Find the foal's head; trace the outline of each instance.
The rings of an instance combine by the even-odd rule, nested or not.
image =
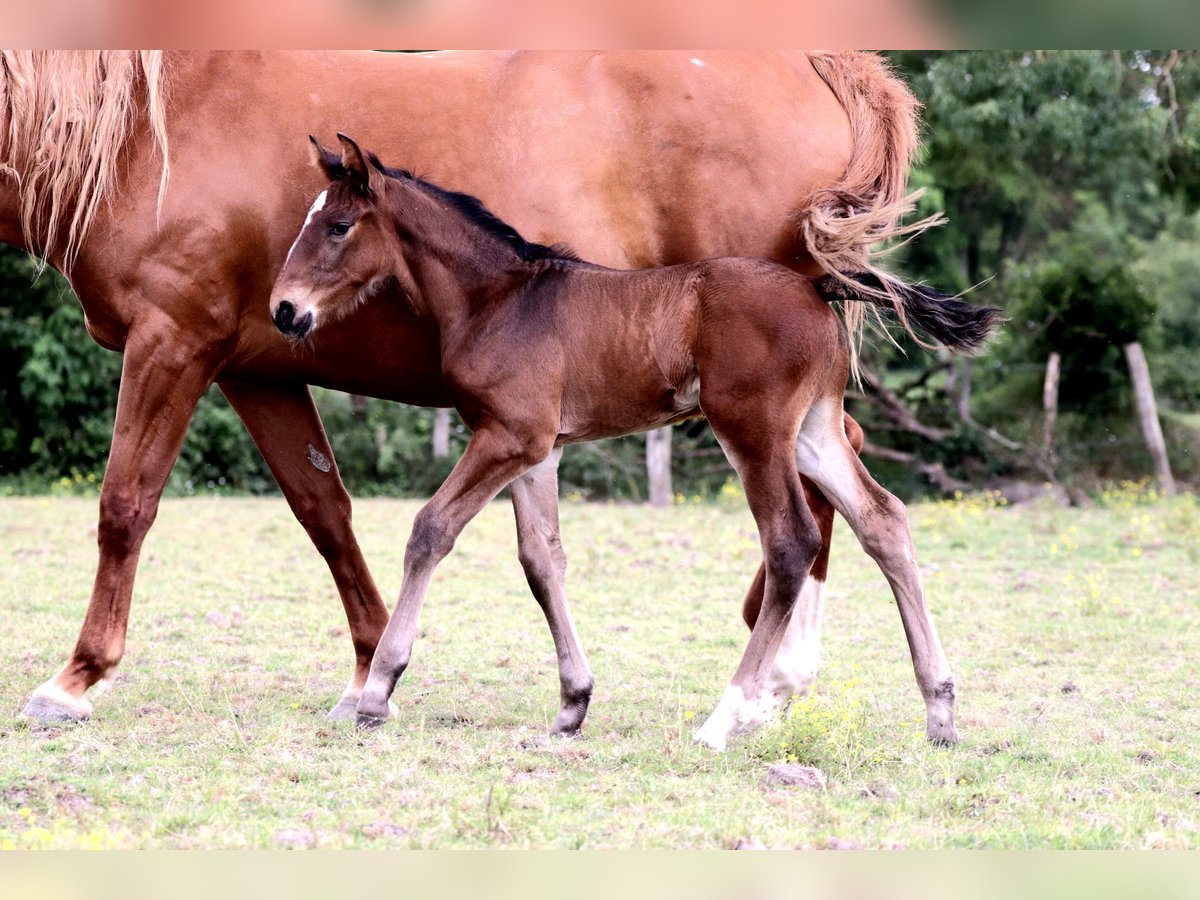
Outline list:
[[[385,213],[384,203],[389,191],[403,190],[399,181],[388,178],[374,159],[367,157],[353,140],[339,133],[341,156],[322,147],[315,137],[310,137],[316,162],[330,179],[330,184],[314,201],[273,288],[270,309],[275,326],[286,336],[305,339],[320,322],[339,319],[372,294],[397,281],[405,289],[409,278],[400,249],[400,237]]]

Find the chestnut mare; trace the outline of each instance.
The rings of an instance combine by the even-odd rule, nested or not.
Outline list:
[[[4,51],[0,54],[0,240],[35,253],[70,278],[96,342],[125,354],[113,441],[100,499],[98,569],[80,636],[64,668],[35,691],[25,713],[43,719],[79,719],[92,713],[87,688],[111,677],[123,654],[138,555],[198,399],[215,381],[245,423],[295,514],[328,564],[345,609],[356,656],[354,674],[331,716],[352,715],[387,613],[352,532],[350,502],[310,395],[308,384],[417,404],[447,406],[452,400],[430,327],[400,304],[376,304],[320,333],[313,353],[297,354],[266,315],[269,289],[321,180],[295,134],[350,129],[387,154],[484,197],[499,212],[541,242],[568,238],[590,258],[612,266],[655,266],[737,253],[770,258],[801,272],[869,269],[872,243],[900,232],[910,158],[917,145],[914,99],[872,54],[681,53],[211,53]],[[826,540],[772,677],[802,693],[816,672],[823,577],[833,510],[818,494],[809,497]],[[554,520],[554,473],[545,472],[531,505],[517,509],[523,556],[530,531]],[[745,597],[744,616],[752,624],[762,597],[762,573]],[[530,190],[528,172],[556,172]],[[862,304],[848,303],[851,323]]]
[[[509,483],[518,509],[529,502],[543,472],[557,468],[558,449],[568,444],[628,434],[704,415],[740,478],[760,534],[766,572],[764,597],[746,649],[725,696],[696,735],[697,741],[723,751],[729,734],[762,724],[783,700],[764,687],[795,602],[822,543],[796,469],[811,479],[842,514],[892,586],[927,710],[926,736],[937,743],[956,743],[953,678],[925,603],[904,505],[872,480],[845,437],[842,402],[850,367],[849,347],[831,300],[884,301],[854,284],[876,285],[873,276],[805,277],[772,262],[746,258],[722,258],[656,269],[618,270],[583,262],[565,247],[530,244],[469,195],[450,192],[401,170],[386,169],[343,134],[340,159],[313,140],[316,159],[331,182],[313,204],[272,291],[271,314],[281,333],[302,341],[365,303],[403,304],[435,334],[453,403],[473,434],[460,461],[415,520],[406,549],[401,594],[374,657],[357,709],[358,725],[374,726],[388,718],[390,696],[409,663],[420,611],[436,565],[449,553],[465,525]],[[533,562],[535,592],[544,597],[558,655],[564,664],[563,703],[554,731],[577,732],[592,690],[592,677],[562,598],[564,567],[547,543]],[[918,287],[895,285],[906,320],[952,350],[974,350],[985,340],[998,314]]]

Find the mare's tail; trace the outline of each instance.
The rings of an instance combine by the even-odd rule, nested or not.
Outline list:
[[[810,194],[796,215],[796,226],[810,256],[831,277],[844,282],[853,299],[889,303],[907,329],[902,300],[903,284],[874,263],[879,242],[910,237],[944,220],[938,214],[904,225],[902,218],[914,210],[919,193],[907,191],[908,172],[919,145],[918,102],[903,82],[893,74],[887,61],[878,54],[848,51],[810,55],[813,67],[845,109],[851,126],[853,145],[847,169],[839,182]],[[862,303],[846,303],[843,313],[850,337],[852,371],[857,371],[857,352],[870,306]]]
[[[1001,320],[1000,311],[993,306],[974,306],[925,286],[911,284],[889,277],[886,287],[874,272],[858,272],[822,276],[813,280],[813,284],[820,297],[827,302],[842,301],[857,301],[891,307],[899,316],[906,329],[912,333],[913,327],[947,348],[958,352],[971,353],[979,350]]]

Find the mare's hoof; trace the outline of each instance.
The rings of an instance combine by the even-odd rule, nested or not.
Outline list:
[[[53,723],[67,723],[80,722],[89,718],[92,711],[90,702],[83,698],[70,698],[76,702],[69,703],[60,698],[35,692],[21,712],[21,716],[40,722]]]

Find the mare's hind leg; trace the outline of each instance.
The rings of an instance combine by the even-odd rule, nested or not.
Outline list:
[[[737,424],[726,427],[709,411],[710,423],[743,481],[749,505],[757,523],[763,548],[765,573],[763,597],[749,641],[728,689],[715,709],[693,739],[719,751],[725,748],[729,734],[759,726],[774,712],[777,700],[764,688],[786,632],[793,607],[820,548],[821,538],[806,501],[793,459],[791,433],[768,437]]]
[[[420,613],[435,567],[449,553],[462,529],[506,484],[547,457],[552,448],[553,432],[544,440],[533,435],[517,434],[498,424],[488,423],[477,429],[464,453],[445,482],[415,518],[405,554],[402,587],[396,606],[376,649],[367,680],[357,705],[357,721],[360,726],[373,727],[389,717],[389,698],[409,662]]]
[[[343,484],[308,385],[255,385],[221,382],[220,387],[253,438],[285,496],[292,511],[328,565],[344,608],[355,654],[355,669],[347,687],[327,717],[338,720],[353,716],[378,641],[389,615],[364,559],[351,524],[351,500]]]
[[[548,622],[558,660],[560,680],[560,708],[550,734],[574,735],[579,731],[588,709],[593,687],[592,672],[571,618],[565,591],[566,554],[563,549],[559,530],[557,469],[562,452],[559,448],[545,460],[515,479],[510,486],[517,527],[519,557],[531,589]]]
[[[840,398],[817,401],[803,422],[798,443],[797,460],[802,472],[813,480],[849,523],[867,553],[876,561],[892,588],[908,640],[916,678],[927,708],[926,736],[935,743],[954,744],[958,739],[953,719],[955,699],[954,680],[926,604],[904,504],[876,483],[871,477],[848,443],[841,421],[841,406]]]

